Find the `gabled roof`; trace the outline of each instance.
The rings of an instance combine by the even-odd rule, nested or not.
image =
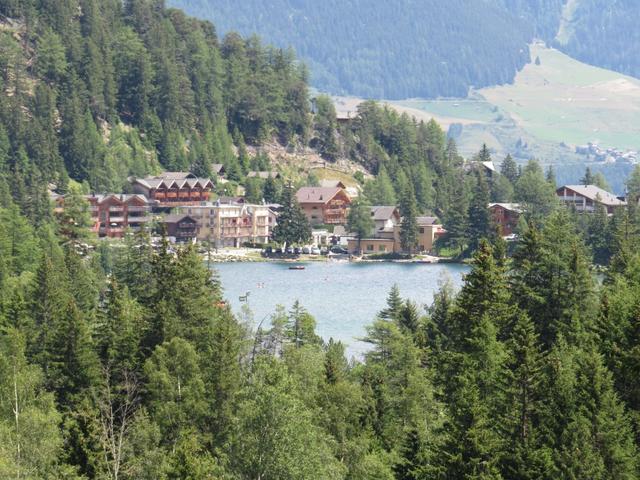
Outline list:
[[[337,187],[301,187],[296,194],[296,198],[299,203],[307,203],[325,204],[335,197],[338,194],[344,190]]]
[[[399,218],[399,212],[396,206],[371,206],[371,213],[374,221],[385,221],[391,219],[396,213]]]
[[[503,208],[503,209],[517,213],[523,213],[524,209],[522,207],[519,203],[490,203],[488,208],[492,208],[498,206]]]
[[[194,218],[189,215],[185,214],[171,214],[164,217],[163,220],[164,223],[178,223],[186,219],[188,219],[193,223],[197,223],[197,222]]]
[[[492,172],[496,172],[497,171],[493,161],[484,161],[486,162],[481,162],[484,167],[488,170]]]
[[[196,186],[203,188],[212,188],[213,184],[209,178],[200,178],[189,172],[163,172],[162,174],[154,176],[149,176],[142,178],[130,177],[130,181],[133,183],[137,183],[149,189],[157,189],[163,187],[168,189],[173,188],[182,188],[186,185],[192,188]]]
[[[573,191],[593,201],[596,201],[607,206],[622,206],[627,204],[611,193],[595,185],[566,185],[561,187],[557,190],[557,194],[561,194],[565,188]]]
[[[429,216],[419,216],[415,218],[418,225],[425,226],[435,225],[439,224],[437,217]]]
[[[212,164],[212,166],[211,167],[213,172],[217,174],[221,174],[225,169],[223,164]]]

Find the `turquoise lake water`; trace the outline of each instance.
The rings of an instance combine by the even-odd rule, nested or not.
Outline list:
[[[411,299],[420,305],[429,305],[443,280],[449,278],[456,288],[460,287],[463,275],[470,270],[466,266],[453,264],[351,263],[347,262],[314,262],[305,264],[306,270],[289,270],[290,264],[278,263],[221,263],[212,265],[219,273],[226,298],[230,303],[234,312],[239,313],[243,303],[238,298],[249,292],[247,303],[252,311],[254,327],[263,321],[263,325],[268,326],[269,318],[278,304],[284,305],[288,311],[297,299],[317,320],[316,332],[327,340],[332,337],[346,344],[348,356],[359,356],[369,348],[366,343],[359,341],[366,333],[365,327],[372,323],[377,313],[384,308],[387,295],[394,283],[398,284],[402,297]]]

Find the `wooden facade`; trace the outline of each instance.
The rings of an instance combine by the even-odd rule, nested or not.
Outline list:
[[[209,201],[213,188],[213,184],[210,179],[203,178],[199,178],[192,174],[187,172],[166,172],[160,175],[141,178],[130,178],[135,193],[144,195],[151,200],[157,202],[160,207],[172,207],[182,205],[194,205],[199,203]]]
[[[121,238],[127,230],[138,231],[151,221],[152,203],[142,195],[135,194],[131,195],[125,194],[107,194],[103,195],[86,195],[82,197],[88,202],[93,224],[92,230],[101,237]],[[64,196],[55,196],[56,212],[64,211]]]
[[[178,214],[173,214],[165,217],[162,222],[165,227],[167,236],[173,239],[178,243],[183,243],[193,241],[197,235],[197,220],[188,215]]]
[[[323,224],[332,225],[346,225],[348,213],[351,203],[351,199],[344,189],[337,187],[330,188],[320,187],[302,187],[296,194],[296,198],[311,225],[319,225]]]
[[[611,193],[594,185],[566,185],[557,189],[556,193],[561,201],[566,205],[581,213],[593,213],[598,205],[603,206],[608,214],[613,214],[615,209],[626,205],[625,201],[618,198]]]
[[[509,236],[513,235],[517,226],[520,216],[522,213],[522,209],[520,205],[515,203],[494,203],[489,205],[489,210],[493,222],[499,229],[502,236]]]

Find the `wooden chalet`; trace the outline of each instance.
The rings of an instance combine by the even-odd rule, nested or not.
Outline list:
[[[308,219],[311,225],[329,224],[336,225],[343,225],[347,223],[347,217],[351,201],[349,196],[344,189],[337,187],[328,188],[322,187],[301,187],[296,194],[296,198]]]
[[[162,223],[164,225],[167,236],[175,240],[175,242],[180,243],[190,242],[197,238],[197,220],[190,215],[180,214],[171,214],[173,215],[168,215],[163,218]]]
[[[135,232],[141,229],[152,220],[151,212],[153,203],[148,200],[145,196],[136,194],[106,194],[98,195],[94,194],[82,196],[90,205],[91,218],[93,223],[92,230],[101,237],[119,238],[124,236],[127,229]],[[65,196],[55,196],[54,200],[56,204],[55,212],[60,214],[64,209]]]
[[[517,203],[491,203],[488,207],[493,223],[499,227],[502,236],[509,236],[513,234],[518,223],[520,216],[523,212],[521,205]]]
[[[626,205],[625,201],[618,198],[611,193],[595,185],[566,185],[557,189],[556,193],[561,201],[566,205],[576,209],[576,211],[583,213],[590,213],[595,211],[597,205],[602,205],[608,214],[613,214],[615,209]]]
[[[150,176],[143,178],[137,178],[133,177],[130,179],[135,193],[144,195],[152,201],[157,201],[159,206],[164,207],[171,207],[181,205],[194,205],[204,201],[208,201],[214,186],[211,180],[207,178],[199,178],[193,174],[188,172],[166,172],[156,176]]]

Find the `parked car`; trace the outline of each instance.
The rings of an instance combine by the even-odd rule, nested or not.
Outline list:
[[[311,253],[311,247],[307,246],[304,246],[302,249],[302,253],[307,255]]]
[[[290,246],[286,248],[286,253],[289,254],[293,254],[294,252],[294,251],[293,247]]]
[[[332,247],[331,248],[331,253],[338,254],[347,254],[350,252],[344,248],[340,246],[336,245]]]
[[[302,249],[300,247],[296,247],[293,249],[293,253],[297,255],[301,254],[302,253]]]
[[[309,253],[312,255],[319,255],[321,254],[321,250],[317,247],[316,246],[312,246]]]

